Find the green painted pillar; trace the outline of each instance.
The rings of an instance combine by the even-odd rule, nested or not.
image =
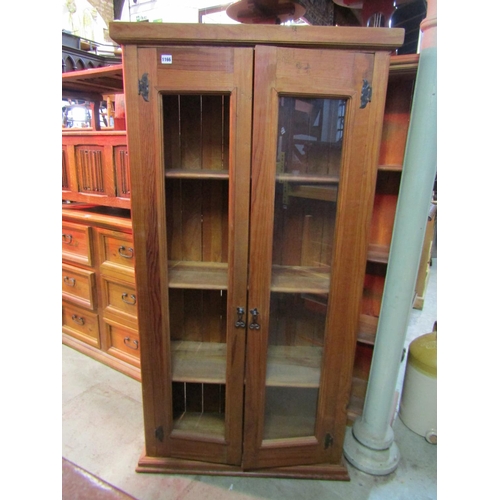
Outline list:
[[[413,299],[437,165],[437,27],[436,0],[430,0],[428,4],[426,19],[421,23],[422,41],[400,189],[392,238],[385,285],[363,413],[354,423],[352,430],[348,430],[344,446],[344,456],[356,468],[373,475],[384,475],[396,470],[401,456],[395,442],[391,422],[394,397]]]

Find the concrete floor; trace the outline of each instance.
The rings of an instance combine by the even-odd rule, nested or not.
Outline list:
[[[411,431],[396,417],[394,424],[395,439],[402,457],[397,470],[388,476],[379,477],[368,475],[348,465],[351,482],[202,476],[139,474],[134,471],[143,448],[143,424],[140,383],[63,345],[62,350],[62,456],[82,468],[139,500],[163,499],[167,500],[232,499],[285,499],[374,500],[379,499],[432,500],[437,498],[437,447]],[[436,278],[438,261],[435,257],[432,266],[423,310],[412,310],[405,347],[415,338],[431,331],[437,316]],[[406,359],[402,364],[397,389],[402,389]],[[63,499],[76,500],[74,494],[65,496],[63,490]]]

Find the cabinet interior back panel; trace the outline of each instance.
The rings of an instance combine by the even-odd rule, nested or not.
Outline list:
[[[332,257],[333,236],[335,225],[336,205],[328,200],[316,199],[299,197],[292,192],[288,192],[285,183],[277,186],[275,200],[275,217],[273,241],[273,264],[288,266],[308,266],[315,267],[330,266]]]
[[[171,340],[183,340],[197,342],[215,342],[222,343],[226,342],[226,326],[227,292],[216,290],[196,290],[170,289],[169,292]]]
[[[228,180],[167,179],[166,184],[167,225],[168,251],[169,260],[177,260],[207,262],[228,262]]]
[[[164,150],[165,166],[167,170],[229,170],[229,97],[225,95],[163,95]]]

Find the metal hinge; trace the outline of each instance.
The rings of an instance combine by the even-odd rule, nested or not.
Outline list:
[[[361,91],[361,100],[360,107],[361,109],[365,108],[369,101],[370,103],[371,101],[372,92],[372,88],[371,86],[368,82],[367,80],[363,79],[363,83]]]
[[[164,427],[160,426],[155,429],[155,438],[161,442],[163,442],[164,437],[164,433],[163,428]]]
[[[141,78],[138,82],[138,91],[139,95],[142,95],[143,99],[148,102],[149,100],[149,88],[148,73],[144,73]]]
[[[326,449],[333,445],[334,441],[334,440],[331,434],[329,433],[328,432],[325,436],[324,447],[324,449]]]

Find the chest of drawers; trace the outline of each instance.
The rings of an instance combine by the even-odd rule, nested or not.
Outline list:
[[[62,209],[62,321],[63,343],[72,347],[140,381],[140,347],[137,320],[137,295],[135,287],[135,255],[129,210],[78,204],[69,204]]]

